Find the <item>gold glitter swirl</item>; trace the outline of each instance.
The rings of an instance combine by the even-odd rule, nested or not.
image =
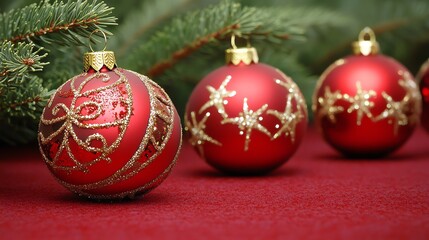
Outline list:
[[[52,115],[57,116],[60,112],[64,112],[63,116],[54,117],[53,119],[44,119],[46,108],[44,110],[41,119],[41,124],[46,125],[51,125],[64,122],[57,130],[48,136],[44,136],[43,133],[39,132],[40,147],[47,145],[55,138],[62,134],[62,139],[58,150],[53,159],[49,159],[45,154],[42,154],[45,161],[48,164],[54,169],[59,169],[67,171],[77,170],[81,171],[88,172],[88,167],[101,160],[111,161],[108,155],[112,153],[118,146],[124,136],[125,130],[129,123],[132,112],[132,93],[131,88],[125,76],[115,68],[114,73],[119,76],[119,79],[109,85],[82,92],[84,88],[91,80],[101,78],[102,82],[107,82],[111,79],[108,74],[98,72],[89,76],[75,89],[75,81],[79,76],[72,78],[69,84],[72,97],[70,108],[61,102],[52,108]],[[115,88],[122,84],[126,87],[126,99],[122,95],[118,100],[126,106],[125,115],[111,122],[97,123],[98,124],[83,122],[97,119],[102,113],[103,109],[103,105],[97,101],[91,100],[77,105],[78,99],[95,95],[101,92]],[[98,133],[92,134],[83,140],[79,138],[75,131],[75,127],[82,129],[100,129],[118,126],[120,130],[117,139],[109,146],[105,137]],[[91,161],[81,163],[74,155],[70,147],[70,137],[81,147],[86,151],[94,153],[100,153],[100,155]],[[75,166],[68,166],[58,165],[57,163],[64,150]],[[89,107],[93,108],[93,112],[88,115],[82,115],[82,110]],[[99,147],[92,146],[93,141],[101,142],[103,146]],[[49,108],[53,103],[53,98],[50,99]],[[80,76],[87,76],[85,74]]]

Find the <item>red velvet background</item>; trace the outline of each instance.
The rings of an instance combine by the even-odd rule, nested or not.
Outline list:
[[[231,177],[220,174],[199,159],[188,144],[184,145],[177,165],[169,178],[154,191],[142,198],[132,201],[109,203],[93,202],[78,198],[56,183],[41,159],[36,146],[16,148],[0,148],[0,239],[127,239],[131,238],[152,239],[342,239],[429,239],[429,135],[419,128],[407,144],[388,158],[380,160],[368,160],[364,159],[346,160],[329,147],[314,130],[310,128],[299,150],[288,163],[268,176],[260,177]]]

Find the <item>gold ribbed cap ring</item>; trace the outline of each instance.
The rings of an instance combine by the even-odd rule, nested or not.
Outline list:
[[[231,42],[232,48],[226,50],[226,63],[228,64],[232,64],[237,65],[241,62],[242,62],[247,65],[251,64],[252,63],[258,63],[259,60],[257,52],[255,48],[249,46],[242,48],[237,48],[236,44],[235,43],[235,35],[232,35],[231,40]]]
[[[107,44],[107,39],[106,34],[98,29],[96,29],[90,34],[89,39],[91,40],[92,34],[99,31],[103,34],[104,40],[104,48],[100,51],[94,51],[90,43],[89,46],[92,52],[88,52],[84,54],[83,65],[84,63],[84,71],[88,71],[91,67],[92,68],[97,71],[98,71],[104,66],[105,66],[110,70],[111,70],[116,66],[117,66],[115,57],[114,52],[110,51],[105,51]]]

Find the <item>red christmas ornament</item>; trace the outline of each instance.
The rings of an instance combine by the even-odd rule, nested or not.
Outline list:
[[[371,29],[366,28],[359,34],[359,41],[354,43],[355,55],[338,60],[322,74],[313,97],[313,108],[316,122],[327,142],[342,153],[351,156],[379,156],[392,152],[403,144],[409,138],[418,122],[420,111],[420,95],[413,77],[405,67],[393,59],[378,53],[378,44]]]
[[[426,62],[421,68],[417,77],[417,82],[420,82],[420,89],[423,99],[422,104],[423,102],[423,109],[422,113],[421,120],[422,125],[427,132],[429,132],[429,60],[426,61]]]
[[[186,129],[190,134],[190,142],[208,163],[219,170],[236,174],[258,174],[265,173],[278,167],[288,160],[296,150],[302,139],[307,123],[307,116],[305,100],[297,86],[293,81],[279,70],[265,64],[258,63],[258,57],[255,48],[236,48],[232,37],[233,49],[227,49],[226,54],[228,64],[208,74],[196,87],[192,93],[188,102],[185,117]]]
[[[60,183],[73,192],[89,198],[100,199],[109,199],[131,197],[148,192],[160,184],[167,176],[176,161],[181,143],[181,131],[180,120],[172,102],[162,88],[145,76],[128,70],[117,68],[113,52],[104,51],[87,53],[84,57],[85,72],[65,82],[52,97],[45,108],[41,117],[38,139],[40,148],[43,158],[49,169]]]

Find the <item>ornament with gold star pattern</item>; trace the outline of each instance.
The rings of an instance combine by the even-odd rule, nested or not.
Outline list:
[[[290,78],[280,71],[266,64],[258,63],[257,51],[253,47],[236,48],[234,35],[231,39],[232,48],[226,50],[227,65],[220,68],[208,74],[196,87],[191,95],[186,108],[185,119],[185,129],[189,136],[189,140],[199,154],[203,158],[211,165],[219,170],[234,174],[260,174],[268,172],[282,165],[292,156],[300,144],[307,125],[307,108],[303,97],[298,87]]]
[[[313,110],[315,114],[315,121],[327,142],[345,155],[353,157],[359,156],[372,157],[384,156],[400,147],[411,135],[418,122],[421,110],[421,100],[418,88],[412,76],[406,68],[394,59],[378,53],[379,46],[375,39],[374,32],[369,28],[365,28],[359,35],[359,41],[353,43],[355,55],[338,60],[325,71],[320,78],[313,96]]]

